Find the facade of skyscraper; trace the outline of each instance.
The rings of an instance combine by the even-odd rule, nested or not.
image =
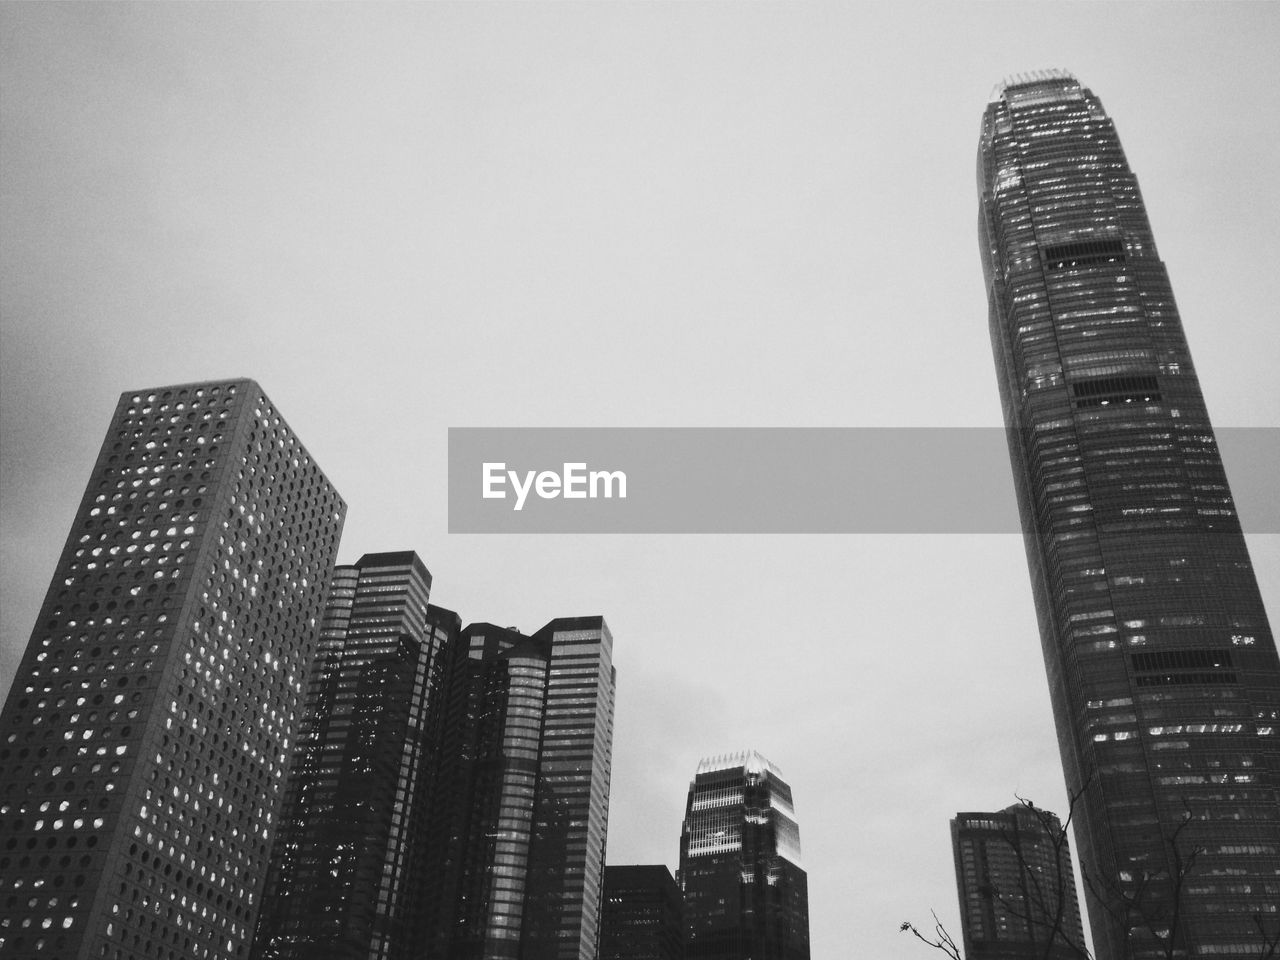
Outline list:
[[[451,661],[441,732],[441,763],[430,805],[430,853],[423,938],[428,956],[461,960],[595,960],[598,944],[610,780],[615,674],[612,665],[612,637],[602,617],[556,619],[531,636],[489,624],[472,624],[463,631]]]
[[[417,954],[415,881],[425,852],[425,802],[436,760],[436,732],[446,659],[460,629],[456,614],[428,605],[431,575],[415,552],[366,554],[355,565],[337,567],[324,614],[321,644],[308,693],[303,732],[293,756],[291,772],[251,955],[256,958],[383,960]]]
[[[1068,839],[1058,818],[1052,813],[1018,803],[1000,811],[960,813],[950,822],[966,960],[1082,960],[1088,956]]]
[[[684,960],[684,922],[683,897],[668,867],[660,865],[611,865],[605,867],[600,960]]]
[[[984,113],[979,154],[980,244],[989,298],[990,327],[1049,683],[1068,789],[1076,802],[1077,851],[1090,886],[1087,902],[1095,946],[1102,960],[1152,956],[1257,957],[1280,920],[1280,665],[1164,265],[1159,258],[1141,195],[1111,121],[1097,98],[1067,73],[1047,72],[1002,84]]]
[[[701,761],[690,785],[682,831],[678,880],[683,894],[686,918],[686,956],[692,960],[804,960],[809,957],[807,876],[801,864],[799,834],[790,788],[774,765],[754,751]]]
[[[149,957],[194,960],[246,957],[283,791],[289,752],[301,720],[303,696],[346,506],[262,390],[251,379],[178,385],[122,395],[0,720],[0,898],[0,951],[9,960]]]

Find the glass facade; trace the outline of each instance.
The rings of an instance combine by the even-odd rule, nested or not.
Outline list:
[[[1064,829],[1055,814],[1017,804],[1000,811],[959,813],[951,825],[966,960],[1023,960],[1028,957],[1049,960],[1083,960],[1088,957],[1069,846]]]
[[[423,936],[429,956],[464,960],[484,958],[594,960],[598,946],[600,901],[607,826],[615,680],[611,635],[601,617],[557,619],[532,636],[489,624],[472,624],[464,630],[451,663],[441,731],[441,766],[431,804],[430,877]]]
[[[546,698],[530,860],[529,924],[522,960],[595,960],[598,944],[610,789],[615,680],[611,657],[612,638],[600,617],[554,620],[535,635],[549,650]]]
[[[428,605],[431,575],[415,553],[366,554],[355,565],[337,568],[322,624],[320,652],[312,672],[302,738],[296,750],[281,824],[277,837],[251,956],[265,958],[396,958],[414,951],[413,925],[417,909],[411,891],[418,858],[423,855],[422,804],[436,759],[433,713],[442,694],[445,659],[460,627],[456,614]]]
[[[980,244],[989,298],[990,328],[1059,743],[1074,813],[1095,948],[1101,958],[1172,956],[1250,957],[1280,932],[1280,739],[1280,665],[1166,272],[1157,252],[1141,195],[1111,121],[1097,98],[1067,73],[1045,72],[999,86],[983,118],[979,156]]]
[[[122,395],[0,721],[0,918],[0,952],[12,960],[156,957],[184,960],[246,957],[317,634],[346,506],[267,397],[252,380],[184,384]]]
[[[799,832],[790,789],[775,766],[755,752],[702,761],[690,786],[681,837],[680,866],[677,879],[684,896],[686,923],[686,957],[710,960],[809,960],[807,877],[800,860]]]

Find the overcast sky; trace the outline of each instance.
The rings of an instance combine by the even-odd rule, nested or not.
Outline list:
[[[449,536],[446,521],[446,429],[451,426],[999,426],[1000,416],[976,237],[975,155],[982,109],[1002,77],[1047,66],[1072,69],[1114,116],[1168,265],[1211,414],[1218,426],[1280,426],[1280,230],[1280,6],[1273,4],[950,4],[0,5],[0,408],[1,688],[8,688],[120,391],[203,379],[251,376],[262,384],[350,505],[341,560],[376,551],[417,549],[436,577],[432,600],[463,615],[532,630],[556,616],[603,613],[614,632],[618,687],[609,862],[676,862],[686,788],[701,756],[754,747],[780,766],[794,790],[809,881],[813,958],[922,956],[896,924],[937,912],[959,932],[947,820],[959,810],[1003,808],[1019,793],[1061,810],[1064,794],[1021,540],[1015,536]],[[1280,609],[1280,535],[1249,541],[1273,620]]]

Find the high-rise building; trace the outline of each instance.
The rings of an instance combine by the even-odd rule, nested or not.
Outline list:
[[[236,958],[247,954],[321,615],[346,506],[276,409],[253,380],[184,384],[122,395],[0,720],[0,917],[0,951],[7,959]]]
[[[684,960],[684,922],[683,897],[668,867],[660,865],[610,865],[605,867],[600,960]]]
[[[686,956],[692,960],[807,960],[809,953],[807,876],[801,864],[799,833],[790,788],[774,765],[754,751],[702,760],[690,785],[682,830],[678,881],[684,896],[686,923]]]
[[[425,898],[427,955],[452,960],[594,960],[598,946],[609,794],[615,678],[610,631],[601,617],[556,619],[531,636],[483,623],[465,628],[452,657],[441,735],[441,759],[430,815],[430,894]]]
[[[1280,665],[1164,265],[1159,257],[1141,195],[1112,123],[1097,98],[1067,73],[1048,71],[1001,84],[985,112],[979,153],[980,245],[989,298],[991,334],[1056,725],[1077,831],[1076,847],[1089,888],[1086,898],[1096,949],[1102,959],[1155,956],[1255,957],[1277,930],[1280,895]]]
[[[415,879],[425,852],[425,801],[436,760],[435,715],[440,710],[446,658],[461,626],[456,615],[428,604],[431,575],[415,552],[367,554],[353,565],[336,568],[323,620],[320,652],[312,672],[301,737],[296,748],[251,955],[255,958],[310,960],[383,960],[417,954]]]
[[[1052,813],[1019,803],[1000,811],[960,813],[950,822],[966,960],[1083,960],[1088,956],[1068,839],[1060,820]]]

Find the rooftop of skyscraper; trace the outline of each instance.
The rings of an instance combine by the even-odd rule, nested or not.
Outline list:
[[[755,750],[748,750],[739,752],[718,755],[702,759],[699,763],[695,774],[700,774],[743,768],[745,772],[757,774],[767,771],[777,776],[782,776],[782,770]]]

